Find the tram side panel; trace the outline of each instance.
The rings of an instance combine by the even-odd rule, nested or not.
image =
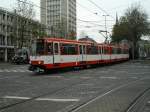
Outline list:
[[[66,67],[78,66],[79,62],[79,56],[77,55],[61,55],[60,58],[61,58],[60,61],[61,59],[60,65],[61,63],[60,67],[63,67],[61,68]]]
[[[102,47],[102,59],[103,63],[110,63],[111,61],[111,55],[109,46],[106,46],[106,45]]]
[[[97,45],[89,45],[91,46],[87,46],[87,64],[99,64],[100,59],[101,61],[101,56],[99,54],[99,49]]]

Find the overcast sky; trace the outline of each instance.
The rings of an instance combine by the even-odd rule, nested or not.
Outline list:
[[[104,37],[100,34],[97,32],[100,30],[105,30],[105,18],[103,15],[109,14],[110,15],[106,17],[107,22],[106,22],[108,30],[111,33],[112,28],[114,23],[115,23],[116,13],[118,14],[118,17],[122,16],[127,8],[131,6],[133,4],[140,4],[147,13],[149,16],[150,14],[150,7],[149,9],[150,0],[77,0],[77,24],[78,34],[78,38],[80,37],[80,33],[83,32],[92,38],[99,42],[100,42],[104,41]],[[0,7],[7,8],[11,10],[16,4],[16,0],[0,0]],[[28,0],[31,1],[36,5],[40,5],[40,0]],[[40,10],[39,8],[35,8],[36,10],[37,19],[39,20]],[[91,1],[97,5],[99,6],[99,8],[97,7],[93,4],[89,1]],[[81,20],[85,21],[89,21],[90,22],[82,22]],[[90,21],[91,21],[95,21],[91,23]]]

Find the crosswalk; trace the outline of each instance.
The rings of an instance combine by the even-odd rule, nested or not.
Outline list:
[[[23,69],[21,68],[17,69],[13,68],[15,69],[0,69],[0,73],[12,73],[13,72],[18,73],[31,72],[33,72],[28,70],[29,69]]]

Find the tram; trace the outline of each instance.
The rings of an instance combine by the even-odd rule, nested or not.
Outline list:
[[[117,62],[124,61],[129,59],[129,50],[127,46],[120,45],[102,44],[84,41],[69,40],[65,39],[49,38],[43,38],[41,39],[37,39],[32,48],[32,54],[30,57],[30,65],[29,70],[36,72],[44,72],[53,69],[59,68],[74,67],[78,67],[90,65],[103,64],[107,64]]]

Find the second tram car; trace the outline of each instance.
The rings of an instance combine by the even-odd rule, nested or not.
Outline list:
[[[63,39],[49,38],[45,38],[41,39],[37,39],[35,43],[32,48],[32,54],[30,57],[30,66],[29,70],[37,72],[43,72],[51,69],[60,68],[72,67],[83,66],[91,65],[96,64],[105,64],[112,63],[120,61],[124,61],[129,59],[129,55],[128,51],[129,51],[128,47],[119,45],[101,44],[91,42],[83,41],[67,40]]]

